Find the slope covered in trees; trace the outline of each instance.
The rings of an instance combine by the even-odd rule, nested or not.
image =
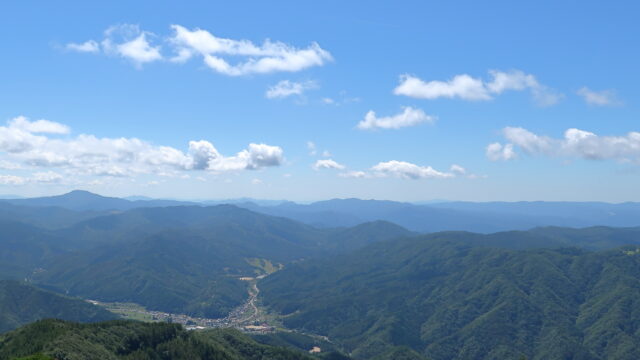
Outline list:
[[[504,359],[525,356],[530,359],[625,359],[640,358],[640,251],[633,247],[596,252],[574,249],[539,249],[517,250],[489,246],[478,241],[477,236],[461,236],[466,233],[445,233],[438,236],[427,236],[375,244],[354,253],[330,259],[310,261],[294,265],[265,279],[260,283],[264,304],[285,315],[283,320],[286,326],[324,335],[346,347],[357,358],[371,358],[395,346],[407,346],[431,359]],[[506,233],[497,238],[503,242]]]
[[[58,318],[71,321],[88,322],[94,322],[115,319],[116,315],[101,308],[81,300],[67,297],[33,287],[16,281],[2,280],[0,284],[0,333],[15,329],[22,325],[44,318]]]
[[[223,329],[198,332],[188,332],[179,325],[166,323],[145,323],[129,321],[113,321],[91,324],[81,324],[55,320],[41,320],[0,336],[0,360],[31,356],[35,359],[102,360],[119,359],[146,360],[144,359],[201,360],[297,360],[314,359],[304,353],[284,348],[259,344],[247,336],[234,329]]]
[[[151,309],[204,317],[223,317],[234,307],[242,303],[247,295],[246,282],[239,281],[238,277],[253,276],[263,271],[252,265],[252,259],[264,259],[274,264],[282,264],[313,256],[348,251],[374,242],[410,234],[407,230],[393,224],[381,222],[360,225],[352,229],[319,229],[287,219],[263,215],[229,205],[221,205],[210,207],[189,206],[142,208],[98,217],[83,221],[65,229],[47,230],[19,222],[0,221],[0,226],[4,231],[0,233],[0,278],[25,278],[57,292],[103,301],[135,302]]]

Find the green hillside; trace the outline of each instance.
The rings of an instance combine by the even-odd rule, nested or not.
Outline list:
[[[243,258],[244,253],[211,241],[185,233],[168,232],[162,235],[152,236],[147,239],[126,244],[105,246],[57,258],[46,266],[47,270],[34,275],[34,280],[60,292],[67,292],[76,296],[110,302],[134,302],[150,309],[212,318],[223,317],[233,308],[243,301],[247,294],[246,283],[236,279],[240,276],[253,275],[253,269]]]
[[[286,326],[326,336],[348,349],[356,358],[367,359],[390,350],[394,346],[406,346],[431,359],[518,359],[521,355],[531,359],[640,359],[640,257],[635,247],[598,252],[573,249],[541,249],[517,250],[489,247],[472,234],[465,241],[460,233],[453,233],[455,240],[447,239],[446,234],[379,243],[345,256],[296,264],[263,280],[260,285],[263,302],[272,309],[286,315],[283,319]]]
[[[71,321],[86,322],[94,322],[115,319],[115,315],[99,307],[81,300],[67,297],[36,288],[26,284],[15,281],[3,280],[0,284],[0,333],[8,331],[37,320],[47,318],[58,318]]]
[[[234,307],[240,305],[247,296],[246,282],[239,281],[238,277],[251,276],[266,269],[253,263],[250,259],[262,259],[272,264],[282,264],[306,258],[350,250],[372,243],[410,234],[407,230],[393,224],[381,222],[364,224],[352,229],[317,229],[291,220],[263,215],[235,207],[222,205],[208,208],[195,207],[146,208],[92,219],[55,234],[67,242],[85,244],[78,249],[49,257],[33,264],[43,269],[31,275],[33,281],[62,293],[109,302],[134,302],[151,309],[202,317],[216,318],[223,317]]]
[[[179,325],[164,323],[145,323],[129,321],[114,321],[92,324],[81,324],[55,320],[42,320],[0,336],[0,360],[28,357],[34,359],[99,360],[122,359],[143,360],[147,359],[196,360],[240,360],[244,359],[259,360],[301,360],[313,358],[301,352],[260,344],[236,330],[230,329],[211,330],[200,332],[188,332]]]

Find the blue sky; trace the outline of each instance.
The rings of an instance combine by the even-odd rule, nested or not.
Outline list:
[[[285,2],[156,2],[50,2],[21,1],[1,3],[0,7],[0,194],[51,195],[79,188],[114,196],[139,195],[176,198],[207,199],[243,197],[300,200],[352,197],[417,201],[433,199],[468,200],[563,200],[640,201],[640,148],[638,91],[640,51],[637,45],[639,5],[632,1],[541,1],[533,2],[493,1]]]

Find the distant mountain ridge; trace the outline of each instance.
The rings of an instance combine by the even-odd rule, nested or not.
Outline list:
[[[76,190],[63,195],[35,198],[0,200],[0,219],[4,207],[10,206],[31,207],[46,207],[78,212],[94,211],[94,217],[108,211],[123,211],[140,208],[179,206],[211,206],[223,204],[230,204],[268,215],[284,217],[305,223],[317,227],[332,228],[337,227],[351,227],[362,223],[380,220],[391,222],[415,232],[433,232],[454,230],[487,233],[511,230],[525,230],[542,226],[580,227],[599,226],[631,227],[640,225],[640,203],[633,202],[616,204],[597,202],[487,202],[483,203],[467,202],[443,202],[419,204],[382,200],[338,199],[320,201],[308,204],[300,204],[289,201],[265,201],[246,198],[196,202],[172,200],[158,200],[138,196],[127,199],[102,196],[85,191]],[[89,214],[78,214],[68,213],[69,219],[90,218]],[[38,224],[47,225],[46,218]],[[65,210],[55,210],[60,214]]]
[[[53,207],[58,207],[78,211],[95,211],[118,210],[129,210],[134,208],[143,207],[177,206],[184,205],[199,205],[198,203],[169,200],[129,200],[121,198],[101,196],[87,191],[79,190],[75,190],[65,194],[54,196],[32,198],[14,199],[6,199],[0,200],[1,202],[24,206]]]
[[[597,226],[610,226],[625,227],[640,226],[640,203],[630,203],[614,204],[594,202],[528,202],[502,203],[498,202],[486,203],[457,202],[422,205],[390,201],[350,199],[334,199],[303,205],[289,202],[280,205],[267,207],[248,203],[239,205],[261,213],[286,217],[321,227],[353,226],[366,221],[385,220],[399,225],[413,231],[424,232],[433,232],[454,230],[487,233],[510,230],[525,230],[542,226],[580,227]]]

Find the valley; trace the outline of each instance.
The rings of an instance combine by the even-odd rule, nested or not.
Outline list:
[[[0,1],[0,343],[0,360],[640,360],[640,105],[639,1],[420,1],[201,1],[44,1]]]
[[[355,360],[404,358],[437,360],[474,358],[485,359],[525,356],[535,358],[562,356],[561,348],[594,360],[636,354],[640,314],[635,315],[640,266],[640,227],[619,228],[600,226],[582,228],[548,227],[485,234],[460,231],[450,231],[420,234],[381,219],[349,227],[323,228],[230,205],[141,207],[100,214],[91,217],[73,215],[77,222],[57,228],[44,228],[36,222],[0,219],[5,232],[0,234],[0,276],[29,281],[16,284],[38,311],[27,305],[16,307],[15,291],[5,290],[5,318],[0,321],[6,332],[50,316],[88,323],[116,318],[152,324],[174,323],[196,333],[232,328],[270,345],[282,346],[323,356],[330,352],[341,352]],[[26,219],[37,219],[43,208],[22,208]],[[92,195],[90,203],[100,203],[102,198]]]

